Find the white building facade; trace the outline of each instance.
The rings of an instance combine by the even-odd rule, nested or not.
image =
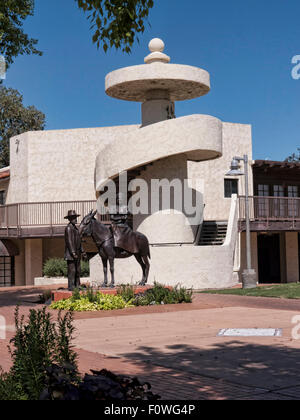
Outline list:
[[[226,176],[233,156],[248,155],[250,176],[249,184],[250,196],[254,195],[252,169],[252,139],[251,126],[220,121],[216,117],[205,115],[193,115],[175,119],[175,101],[200,97],[210,91],[210,75],[204,70],[188,66],[171,64],[168,56],[163,53],[164,46],[161,40],[153,40],[150,44],[150,55],[145,58],[145,64],[118,70],[108,75],[106,81],[106,91],[108,95],[122,100],[137,101],[142,103],[142,120],[140,125],[49,131],[28,132],[11,139],[10,148],[10,167],[0,171],[0,189],[3,193],[3,201],[0,210],[0,258],[5,266],[2,278],[0,266],[0,285],[33,285],[36,278],[42,277],[43,265],[48,258],[62,258],[64,254],[64,217],[71,208],[85,216],[92,208],[100,210],[101,193],[109,180],[118,181],[119,175],[125,171],[131,179],[143,180],[149,187],[153,179],[160,181],[188,180],[194,195],[198,198],[197,221],[192,223],[184,210],[178,212],[172,196],[169,208],[162,206],[148,214],[133,214],[133,228],[145,234],[151,245],[151,266],[149,283],[156,281],[170,285],[180,284],[196,289],[232,287],[240,281],[240,274],[244,267],[244,235],[239,213],[239,195],[244,196],[244,177],[236,179]],[[117,283],[137,283],[141,277],[140,267],[132,257],[126,260],[116,260],[115,266]],[[103,282],[102,266],[95,245],[89,240],[85,247],[92,257],[90,262],[91,280],[99,284]],[[257,234],[253,232],[253,244],[254,266],[258,269]],[[293,281],[299,280],[293,267]]]

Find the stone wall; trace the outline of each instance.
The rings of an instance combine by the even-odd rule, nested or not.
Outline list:
[[[229,177],[225,175],[229,171],[232,158],[235,156],[243,157],[247,153],[251,164],[252,158],[252,137],[250,125],[227,123],[223,123],[223,146],[222,157],[212,161],[202,162],[197,163],[193,162],[189,162],[188,167],[188,177],[199,181],[198,184],[203,187],[201,193],[203,194],[205,207],[204,214],[204,220],[217,220],[224,221],[228,219],[231,202],[230,198],[224,198],[224,179]],[[239,195],[245,195],[245,185],[244,176],[238,177],[239,181]],[[252,165],[249,165],[249,194],[253,195]]]
[[[94,176],[95,160],[98,153],[108,144],[120,135],[137,129],[137,126],[121,126],[116,127],[64,130],[30,132],[12,138],[10,143],[11,163],[10,169],[11,173],[10,184],[6,203],[46,202],[57,201],[95,200]],[[18,146],[16,140],[20,141]]]

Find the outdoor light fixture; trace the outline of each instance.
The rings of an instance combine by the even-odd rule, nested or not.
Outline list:
[[[249,175],[248,168],[249,162],[248,155],[244,155],[244,157],[234,157],[231,164],[231,170],[225,175],[230,176],[245,176],[245,208],[246,230],[246,244],[247,264],[247,268],[243,271],[242,276],[243,289],[257,288],[257,275],[255,269],[252,268],[251,245],[250,217],[249,208]],[[244,174],[240,168],[240,163],[242,160],[244,163]]]
[[[230,176],[241,176],[245,174],[241,171],[239,161],[237,158],[233,158],[231,165],[231,167],[230,171],[225,175]]]

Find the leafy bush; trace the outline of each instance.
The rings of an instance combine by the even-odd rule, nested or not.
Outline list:
[[[126,301],[124,302],[129,302],[134,300],[135,298],[135,290],[134,286],[128,284],[126,285],[121,285],[117,287],[117,294],[121,296]]]
[[[172,289],[167,288],[155,282],[153,288],[147,290],[146,292],[135,295],[135,290],[134,286],[128,285],[122,285],[118,287],[116,296],[112,295],[109,295],[94,291],[92,288],[88,288],[84,291],[80,292],[80,289],[75,289],[71,298],[57,302],[52,303],[50,309],[60,310],[64,310],[80,312],[121,309],[137,306],[143,306],[168,304],[191,303],[193,291],[179,286]]]
[[[51,401],[56,400],[81,400],[85,401],[100,400],[145,400],[156,401],[161,397],[151,392],[151,385],[147,383],[143,384],[136,378],[131,378],[119,375],[118,376],[106,370],[96,371],[91,370],[92,374],[87,374],[78,383],[74,383],[64,368],[53,365],[47,370],[46,386],[39,399]]]
[[[43,272],[44,276],[51,277],[67,277],[67,270],[68,272],[67,266],[67,262],[63,259],[55,258],[51,258],[46,261],[43,268]]]
[[[61,258],[51,258],[46,261],[43,268],[43,272],[44,276],[49,277],[67,277],[68,272],[67,261]],[[84,277],[89,277],[90,273],[89,262],[87,261],[81,261],[81,277],[86,278]]]
[[[88,261],[81,261],[81,276],[82,278],[86,278],[90,276],[90,266]]]
[[[78,379],[77,364],[77,355],[73,350],[71,344],[74,332],[72,315],[68,313],[64,316],[58,315],[57,323],[53,322],[50,314],[46,312],[46,308],[39,310],[31,310],[30,313],[28,323],[24,325],[24,315],[20,319],[18,307],[15,312],[15,322],[16,332],[14,338],[10,341],[13,346],[8,349],[12,359],[13,365],[9,373],[0,375],[0,400],[14,399],[15,400],[38,400],[45,386],[45,379],[48,367],[54,364],[61,366],[71,366],[69,373],[70,378],[74,381]]]
[[[71,343],[74,331],[72,315],[69,313],[63,317],[59,313],[57,323],[52,322],[50,314],[46,312],[46,308],[39,310],[30,310],[28,324],[24,325],[24,317],[19,318],[19,311],[17,307],[15,314],[16,333],[11,342],[15,348],[10,349],[13,365],[9,373],[4,373],[0,370],[0,401],[25,400],[82,400],[86,401],[97,400],[158,400],[160,396],[152,394],[150,384],[141,384],[138,379],[114,374],[105,370],[80,377],[78,373],[76,353],[72,349]]]
[[[0,372],[0,401],[24,400],[28,400],[28,396],[23,393],[22,386],[19,385],[21,384],[15,383],[14,376],[10,373],[4,373],[1,369]]]
[[[112,310],[117,309],[122,309],[133,306],[131,302],[127,302],[119,295],[116,296],[112,295],[106,295],[99,292],[93,292],[90,288],[86,293],[82,293],[79,298],[77,294],[66,300],[62,300],[51,304],[50,309],[61,310],[74,311],[78,312],[91,311]]]
[[[149,289],[144,293],[137,295],[133,302],[134,305],[139,306],[157,305],[164,304],[192,303],[192,297],[193,291],[187,289],[183,287],[176,286],[175,288],[171,289],[166,288],[162,285],[155,283],[153,288]]]
[[[72,299],[74,302],[81,299],[81,295],[80,290],[79,288],[75,288],[72,294]]]

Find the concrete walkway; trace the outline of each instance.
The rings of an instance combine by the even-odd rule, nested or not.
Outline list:
[[[194,304],[130,309],[123,311],[102,312],[95,314],[77,314],[75,324],[77,331],[75,344],[79,354],[80,368],[83,372],[88,370],[105,368],[121,373],[139,376],[153,385],[153,391],[158,393],[165,399],[256,399],[271,400],[300,399],[300,341],[292,339],[292,320],[295,315],[300,315],[300,301],[263,298],[252,298],[236,296],[208,295],[195,295]],[[217,337],[219,330],[225,328],[282,328],[283,337],[263,337],[241,338]],[[0,292],[0,315],[6,315],[11,322],[15,296],[9,299]],[[9,359],[6,348],[7,340],[0,340],[0,364],[5,368],[9,368]],[[34,298],[35,290],[26,293],[26,297]],[[21,303],[22,314],[30,309]],[[23,299],[25,295],[24,290],[19,298]]]

